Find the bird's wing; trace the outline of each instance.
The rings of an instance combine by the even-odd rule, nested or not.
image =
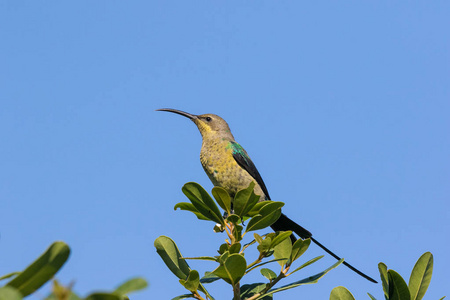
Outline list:
[[[268,200],[270,200],[270,196],[269,195],[266,187],[261,176],[255,166],[242,146],[241,146],[237,143],[233,141],[231,143],[232,149],[232,153],[233,157],[240,166],[245,170],[255,179],[257,183],[261,188]]]

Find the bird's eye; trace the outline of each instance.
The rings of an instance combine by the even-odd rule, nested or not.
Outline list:
[[[213,119],[211,117],[207,117],[204,119],[208,122],[209,122]]]

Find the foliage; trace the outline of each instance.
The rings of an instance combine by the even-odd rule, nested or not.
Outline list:
[[[33,293],[48,281],[52,279],[65,263],[70,255],[70,249],[68,245],[61,241],[57,241],[50,245],[48,249],[22,272],[13,272],[0,277],[0,280],[12,279],[0,288],[0,300],[20,300]],[[71,284],[67,287],[62,286],[55,279],[53,282],[53,292],[44,300],[128,300],[127,294],[147,287],[147,282],[142,278],[133,278],[122,284],[113,291],[105,293],[92,293],[85,298],[81,298],[71,291]]]
[[[433,256],[430,252],[426,252],[417,261],[411,273],[408,285],[406,282],[398,273],[390,269],[388,270],[386,265],[383,263],[379,263],[378,267],[382,283],[384,294],[386,300],[421,300],[425,294],[430,283],[433,269]],[[340,286],[335,288],[331,291],[330,300],[355,300],[355,299],[349,290],[344,287]],[[376,298],[370,294],[368,294],[371,300],[376,300]],[[440,300],[444,299],[446,297],[442,297]]]
[[[337,262],[322,272],[280,287],[274,288],[281,280],[299,271],[323,257],[319,256],[294,268],[292,264],[301,257],[310,245],[310,239],[298,240],[292,243],[290,237],[292,232],[288,231],[284,232],[270,233],[262,236],[253,232],[253,240],[246,244],[242,244],[244,238],[253,231],[266,228],[274,223],[281,215],[282,202],[266,201],[258,202],[260,197],[254,193],[254,183],[250,184],[248,188],[237,192],[233,200],[224,188],[214,187],[212,191],[213,199],[198,183],[190,182],[183,186],[182,191],[190,201],[176,204],[175,208],[192,212],[201,220],[208,220],[215,223],[214,232],[225,232],[227,239],[218,248],[218,256],[184,257],[173,240],[165,236],[158,237],[154,243],[156,250],[172,273],[179,278],[179,282],[189,293],[173,298],[175,300],[188,298],[203,299],[214,299],[204,285],[218,280],[222,280],[231,285],[234,300],[241,300],[272,299],[273,294],[302,285],[315,283],[332,269],[341,264],[343,260]],[[186,260],[204,260],[216,262],[217,267],[200,278],[198,271],[191,269]],[[244,276],[259,268],[261,275],[265,278],[265,282],[241,285],[241,281]],[[244,256],[244,251],[251,246],[255,246],[259,254],[252,262],[248,256]],[[277,262],[281,267],[280,271],[276,272],[271,269],[261,267]],[[225,217],[221,213],[219,207],[225,211]]]

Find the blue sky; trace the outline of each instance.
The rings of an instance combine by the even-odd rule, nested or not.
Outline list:
[[[213,255],[223,236],[211,232],[212,226],[172,207],[185,199],[180,188],[188,181],[197,181],[209,191],[212,187],[199,162],[201,137],[194,125],[183,117],[153,110],[169,106],[196,114],[215,113],[227,120],[238,142],[244,146],[258,168],[274,200],[286,202],[285,213],[311,231],[317,239],[369,275],[378,278],[377,264],[381,261],[407,278],[416,260],[426,251],[432,251],[436,263],[427,299],[449,296],[448,281],[449,258],[450,100],[450,4],[446,1],[393,2],[389,1],[282,1],[0,1],[0,193],[0,274],[22,269],[55,240],[63,240],[71,246],[72,256],[57,278],[64,284],[75,281],[75,290],[82,296],[96,289],[111,289],[126,278],[139,275],[150,281],[150,288],[131,299],[168,299],[185,292],[175,277],[166,268],[153,248],[153,241],[162,234],[174,239],[185,256]],[[369,283],[341,265],[316,284],[290,290],[275,299],[327,299],[333,286],[347,286],[358,299],[368,299],[366,291],[382,299],[381,286]],[[293,279],[315,274],[335,262],[328,256]],[[231,298],[227,284],[214,284],[210,288],[218,300]],[[311,258],[324,253],[313,245],[305,256]],[[190,263],[202,273],[214,265]],[[31,299],[40,299],[49,291],[47,286]],[[263,280],[258,273],[249,280]]]

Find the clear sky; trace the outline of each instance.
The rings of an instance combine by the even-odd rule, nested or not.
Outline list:
[[[357,267],[378,279],[377,264],[381,261],[407,278],[415,262],[426,250],[434,253],[435,265],[427,300],[450,295],[448,272],[450,265],[450,154],[450,5],[449,1],[158,1],[0,1],[0,274],[22,269],[55,240],[63,240],[71,246],[72,257],[57,276],[64,285],[75,279],[74,289],[83,296],[95,289],[111,289],[127,277],[145,276],[151,287],[131,299],[169,299],[185,291],[154,251],[153,242],[160,234],[172,237],[186,256],[213,255],[223,236],[212,232],[212,224],[196,220],[190,213],[172,210],[176,203],[186,200],[180,189],[188,181],[197,181],[209,191],[212,187],[199,162],[201,138],[193,123],[178,115],[153,111],[167,106],[196,114],[215,113],[227,120],[238,142],[245,148],[260,171],[273,199],[285,202],[285,213],[313,232],[316,238]],[[275,299],[327,299],[333,286],[347,286],[358,299],[368,299],[366,291],[382,300],[381,285],[374,285],[341,266],[316,284],[290,290]],[[297,275],[296,280],[319,272],[335,262],[328,256]],[[227,284],[217,283],[209,287],[218,300],[232,298]],[[213,263],[189,263],[202,273],[214,267]],[[312,245],[305,257],[311,258],[325,253]],[[31,299],[40,299],[49,291],[47,286]],[[258,274],[250,280],[264,280]]]

